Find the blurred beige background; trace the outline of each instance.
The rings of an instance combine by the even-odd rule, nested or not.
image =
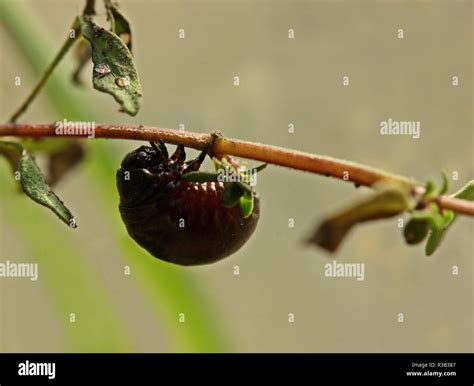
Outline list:
[[[141,1],[121,1],[122,8],[132,21],[134,52],[144,92],[143,107],[135,119],[116,112],[117,106],[108,95],[90,91],[91,96],[108,115],[108,122],[127,122],[174,128],[183,122],[188,130],[207,132],[220,128],[225,135],[358,161],[423,180],[429,177],[439,180],[439,170],[458,171],[460,180],[451,182],[452,192],[474,177],[473,156],[472,1],[205,1]],[[337,262],[365,263],[365,280],[324,277],[324,265],[331,261],[323,251],[305,247],[301,241],[325,214],[368,192],[338,181],[272,166],[259,176],[258,189],[262,198],[262,216],[255,235],[240,252],[215,265],[186,269],[198,279],[219,313],[220,323],[231,342],[232,351],[309,352],[473,351],[473,221],[465,217],[458,220],[435,256],[425,258],[422,246],[406,247],[395,219],[355,229],[336,255]],[[81,168],[62,182],[57,191],[79,217],[81,226],[74,235],[90,257],[90,263],[103,282],[138,351],[172,351],[160,318],[152,312],[137,283],[120,275],[124,263],[95,210],[97,202],[85,183],[86,173]],[[46,290],[30,281],[0,279],[0,342],[2,351],[64,351],[65,347]],[[1,120],[5,121],[37,79],[0,25],[1,55],[7,55],[0,72]],[[45,23],[59,47],[72,19],[82,10],[83,1],[25,1]],[[388,118],[421,121],[421,139],[379,135],[379,122]],[[0,218],[1,258],[31,259],[8,224]],[[39,97],[23,120],[42,122],[56,119],[44,97]],[[27,88],[13,87],[12,78],[20,72]],[[120,142],[123,153],[133,149],[136,144]],[[342,76],[350,76],[350,87],[342,87]],[[451,76],[459,76],[460,86],[452,87]],[[397,323],[397,313],[404,312],[405,323]],[[186,39],[178,39],[178,29],[185,29]],[[397,39],[397,29],[404,29],[405,39]],[[233,76],[240,76],[240,87],[233,86]],[[295,323],[288,323],[288,313],[295,313]],[[240,276],[233,276],[234,265],[240,266]],[[288,133],[288,123],[295,124],[295,133]],[[295,219],[295,228],[288,228],[288,218]],[[461,272],[455,277],[451,272],[455,264]],[[289,28],[295,31],[295,39],[288,39]],[[90,68],[84,74],[89,85]]]

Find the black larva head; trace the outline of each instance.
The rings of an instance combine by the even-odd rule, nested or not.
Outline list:
[[[151,166],[156,164],[160,162],[161,155],[159,156],[154,148],[147,146],[141,146],[141,147],[132,152],[128,153],[122,161],[121,168],[126,170],[143,169],[147,169]]]
[[[142,146],[126,155],[121,164],[121,169],[125,170],[146,169],[150,171],[155,171],[164,169],[169,166],[176,170],[182,167],[185,159],[184,147],[180,144],[175,152],[170,159],[166,146],[161,140],[158,144],[151,142],[151,146]]]
[[[254,203],[252,212],[244,218],[237,206],[225,208],[220,197],[225,185],[221,182],[192,182],[182,179],[183,175],[198,170],[205,157],[206,151],[193,161],[185,162],[184,146],[179,146],[172,156],[168,157],[166,146],[162,143],[143,146],[126,155],[117,174],[117,185],[120,197],[120,213],[130,235],[135,241],[154,256],[162,260],[182,265],[194,265],[211,263],[221,259],[237,251],[250,237],[255,229],[259,218],[259,197],[254,191],[251,195]]]
[[[179,146],[170,159],[166,147],[161,140],[158,145],[151,143],[152,146],[142,146],[126,155],[123,160],[120,168],[117,173],[117,184],[121,200],[121,205],[132,207],[141,203],[161,187],[170,181],[179,177],[184,168],[184,147]]]

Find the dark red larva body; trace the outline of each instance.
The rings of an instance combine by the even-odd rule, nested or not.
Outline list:
[[[179,147],[170,159],[165,153],[166,149],[162,144],[161,151],[156,147],[143,146],[126,156],[117,174],[117,184],[120,196],[120,213],[131,237],[151,254],[159,259],[181,265],[198,265],[212,263],[232,254],[242,247],[255,230],[259,217],[259,196],[254,192],[254,208],[252,214],[246,218],[241,217],[238,205],[228,209],[222,205],[220,195],[224,184],[220,182],[208,182],[200,183],[181,180],[181,176],[188,171],[184,162],[184,149]]]

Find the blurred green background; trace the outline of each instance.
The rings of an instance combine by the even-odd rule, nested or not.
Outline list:
[[[6,162],[0,160],[0,261],[38,262],[39,281],[0,278],[0,350],[4,352],[86,352],[97,351],[176,352],[228,351],[247,352],[416,352],[473,350],[473,219],[459,218],[436,255],[425,258],[422,247],[406,247],[395,219],[355,229],[335,257],[338,262],[365,263],[365,280],[324,277],[324,265],[331,261],[326,253],[304,246],[302,241],[322,216],[368,192],[338,181],[271,166],[259,176],[257,188],[262,198],[261,221],[252,239],[236,254],[214,265],[188,268],[171,266],[149,256],[129,239],[118,215],[114,173],[123,155],[138,145],[131,142],[87,140],[87,159],[54,189],[77,217],[78,230],[67,229],[53,214],[17,193]],[[144,93],[142,109],[135,118],[119,113],[111,96],[90,89],[91,65],[85,70],[86,87],[74,90],[69,79],[73,61],[70,53],[21,121],[26,122],[50,122],[67,118],[112,123],[134,123],[173,128],[183,123],[188,130],[206,132],[220,129],[227,136],[350,159],[420,179],[439,178],[439,170],[459,173],[459,180],[450,182],[452,192],[474,177],[473,142],[473,38],[473,1],[178,1],[120,1],[132,24],[134,53]],[[64,41],[74,17],[82,11],[84,1],[0,0],[0,120],[5,122],[30,91],[40,74]],[[379,135],[379,123],[389,118],[421,121],[421,139]],[[460,86],[452,87],[451,76],[459,76]],[[342,76],[350,77],[350,87],[342,87]],[[405,39],[397,39],[397,29],[404,29]],[[233,86],[233,76],[240,76],[240,87]],[[288,39],[288,29],[295,29],[295,39]],[[404,324],[396,321],[399,312],[404,313]],[[452,266],[459,266],[459,276],[452,275]],[[14,85],[16,75],[23,79],[20,87]],[[288,313],[296,315],[294,323],[288,323]],[[288,133],[288,124],[295,124],[295,133]],[[295,220],[295,228],[288,228],[288,218]],[[76,315],[76,323],[69,323],[70,312]],[[179,323],[179,313],[185,313],[185,323]],[[100,21],[106,21],[99,2]],[[182,27],[187,38],[177,38]],[[234,266],[240,267],[240,275],[234,275]]]

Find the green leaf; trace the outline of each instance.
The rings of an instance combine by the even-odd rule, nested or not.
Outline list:
[[[448,188],[449,184],[447,175],[445,171],[443,171],[441,172],[442,180],[442,185],[438,192],[438,195],[444,195],[448,190]]]
[[[256,177],[257,173],[258,173],[266,168],[267,164],[265,163],[254,168],[248,169],[245,168],[241,170],[238,170],[237,172],[240,178],[240,181],[244,182],[246,184],[251,185],[256,183]]]
[[[425,185],[425,192],[423,195],[423,199],[427,199],[432,196],[435,190],[435,186],[432,180],[428,180]]]
[[[404,237],[406,242],[411,245],[419,243],[425,239],[429,231],[429,223],[425,219],[421,219],[411,218],[407,223],[404,229]]]
[[[247,218],[248,217],[252,214],[254,206],[254,198],[252,192],[245,191],[243,195],[240,197],[239,201],[239,205],[240,213],[243,218]]]
[[[402,187],[394,185],[387,185],[366,200],[357,203],[329,217],[321,223],[313,234],[306,242],[317,245],[333,253],[337,249],[352,227],[360,223],[392,217],[406,210],[411,208],[412,204],[409,197],[409,193]]]
[[[465,200],[474,201],[474,180],[471,180],[462,188],[457,192],[452,195],[452,197]]]
[[[119,9],[117,4],[115,4],[111,1],[106,1],[106,7],[109,20],[111,23],[111,30],[122,39],[122,40],[127,46],[131,53],[132,51],[132,36],[130,24],[128,20],[124,14]]]
[[[128,48],[122,40],[116,34],[101,27],[95,23],[88,17],[79,17],[83,36],[91,43],[92,53],[92,58],[94,66],[93,77],[93,84],[95,89],[112,95],[117,102],[121,105],[121,110],[132,116],[136,115],[140,108],[140,100],[142,96],[141,86],[132,56]]]
[[[434,202],[426,209],[413,212],[412,217],[404,228],[404,236],[407,244],[416,244],[424,240],[429,232],[429,236],[425,248],[426,254],[429,255],[433,253],[437,246],[441,241],[444,231],[447,226],[452,221],[454,214],[452,211],[446,210],[441,213],[438,206]]]
[[[241,197],[245,194],[245,190],[242,187],[241,183],[234,182],[230,182],[225,184],[224,188],[221,193],[221,199],[223,206],[229,208],[234,206],[240,203]]]
[[[245,175],[246,174],[254,174],[258,173],[263,170],[267,167],[267,164],[265,163],[262,164],[256,167],[248,169],[244,169],[240,171],[241,173]]]
[[[224,207],[230,208],[239,205],[240,214],[243,218],[247,218],[252,214],[254,206],[254,201],[252,189],[246,184],[241,182],[229,182],[225,184],[224,188],[221,194],[221,200]]]
[[[77,226],[74,217],[55,193],[50,188],[46,183],[40,169],[34,160],[23,147],[20,143],[0,141],[0,154],[6,156],[13,170],[19,172],[20,182],[23,192],[33,200],[41,205],[45,206],[52,210],[60,219],[73,228]]]
[[[432,229],[429,234],[427,242],[425,246],[425,254],[428,256],[432,255],[437,249],[444,238],[447,230],[452,224],[456,217],[456,214],[450,210],[444,210],[442,214],[444,221],[444,226],[440,229]],[[462,188],[457,192],[450,196],[452,197],[472,201],[474,201],[474,180],[471,180]]]
[[[443,221],[443,227],[432,227],[425,247],[425,253],[428,257],[433,254],[439,246],[444,237],[447,229],[454,219],[454,213],[450,210],[445,210],[442,215]]]
[[[5,142],[0,142],[0,149],[2,154],[8,153],[10,163],[14,171],[18,170],[20,178],[20,184],[24,193],[36,202],[51,209],[57,214],[59,218],[72,227],[76,227],[74,216],[71,213],[45,182],[42,173],[34,160],[19,143]]]
[[[434,197],[434,196],[443,195],[447,192],[449,184],[447,175],[445,171],[441,171],[442,183],[441,187],[438,189],[436,189],[436,186],[432,180],[428,180],[425,185],[425,192],[422,196],[423,200],[427,200]]]
[[[440,230],[445,226],[445,219],[441,213],[440,214],[439,209],[436,204],[432,203],[426,210],[419,211],[415,211],[412,216],[413,219],[418,220],[427,221],[431,229],[435,229]]]
[[[64,222],[73,228],[77,227],[74,217],[55,193],[50,188],[46,183],[40,170],[33,158],[23,149],[19,162],[20,182],[24,193],[36,202],[50,209]]]
[[[264,163],[254,168],[250,169],[251,170],[256,173],[257,173],[263,170],[267,167],[267,163]]]

